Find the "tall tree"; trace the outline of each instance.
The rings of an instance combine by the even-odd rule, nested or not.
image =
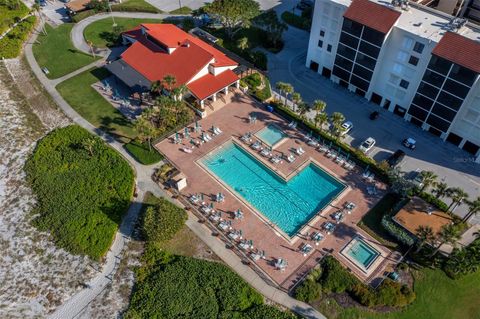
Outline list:
[[[266,11],[254,19],[254,23],[259,26],[263,29],[267,31],[267,35],[268,39],[273,47],[276,48],[279,42],[282,38],[283,32],[287,30],[288,26],[284,23],[278,19],[277,13],[273,9],[269,9],[271,10]]]
[[[244,50],[248,49],[249,46],[248,39],[247,37],[242,37],[237,40],[237,46],[240,50],[244,51]]]
[[[435,237],[432,229],[430,226],[426,226],[420,225],[416,230],[416,236],[418,240],[417,243],[417,248],[416,252],[419,252],[423,246],[427,243],[431,243],[434,241]]]
[[[321,129],[322,129],[325,124],[328,123],[329,118],[327,114],[328,113],[322,112],[321,113],[317,113],[314,118],[314,120],[315,126]]]
[[[297,112],[298,107],[302,100],[301,94],[297,92],[293,92],[291,95],[293,103],[293,107],[294,112]]]
[[[305,119],[305,116],[309,109],[309,105],[305,102],[304,103],[303,101],[298,104],[298,111],[301,118]]]
[[[276,81],[275,87],[279,92],[280,96],[284,96],[285,91],[286,83],[279,81],[277,83]],[[285,100],[286,101],[286,98],[285,96]],[[287,103],[285,102],[285,104]]]
[[[237,32],[243,28],[248,28],[251,24],[251,20],[255,17],[260,14],[260,7],[258,2],[254,0],[214,0],[213,2],[204,6],[205,12],[217,18],[224,27],[227,35],[231,40]]]
[[[326,107],[326,102],[325,102],[321,100],[314,100],[312,104],[312,108],[315,112],[319,113],[323,113],[325,111]]]
[[[467,204],[469,209],[468,212],[463,219],[463,221],[469,221],[470,218],[479,213],[480,213],[480,196],[475,199],[471,201],[466,201]]]
[[[177,83],[176,78],[174,75],[166,74],[162,80],[163,85],[165,86],[167,90],[171,93],[173,88],[176,84]]]
[[[160,91],[162,86],[161,81],[157,80],[153,82],[152,83],[150,88],[150,92],[154,95],[159,95]]]
[[[438,239],[439,243],[438,245],[431,255],[431,257],[435,256],[438,252],[443,244],[450,244],[454,246],[456,245],[456,243],[460,238],[460,233],[458,229],[455,225],[451,224],[447,224],[442,227],[438,235]]]
[[[430,171],[422,171],[421,173],[423,185],[421,189],[421,191],[423,191],[427,189],[432,185],[433,185],[438,177],[434,172]]]
[[[345,118],[343,114],[339,112],[335,112],[331,114],[330,119],[330,120],[332,124],[331,128],[333,136],[340,137],[342,130],[341,124],[345,121]]]
[[[289,94],[293,94],[294,92],[294,87],[289,83],[284,83],[285,100],[285,104],[287,107],[287,99]]]
[[[450,210],[452,212],[467,199],[468,199],[468,195],[465,191],[460,188],[456,187],[457,188],[452,188],[452,193],[450,197],[451,197],[452,201],[448,208],[448,210]]]
[[[156,134],[157,130],[153,119],[155,110],[153,109],[147,109],[139,116],[138,116],[134,124],[135,128],[138,133],[138,137],[142,143],[148,142],[150,152],[152,147],[151,143]]]
[[[444,182],[437,182],[439,183],[435,183],[435,187],[432,191],[433,194],[439,198],[442,198],[448,195],[449,189],[448,184],[447,184]]]

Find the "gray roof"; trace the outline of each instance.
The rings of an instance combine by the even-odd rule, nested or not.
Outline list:
[[[121,59],[119,59],[110,63],[105,66],[107,70],[108,70],[128,86],[132,91],[137,92],[143,92],[149,90],[151,86],[151,82],[124,61]]]

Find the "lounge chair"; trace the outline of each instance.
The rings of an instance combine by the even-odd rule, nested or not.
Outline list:
[[[291,154],[287,156],[287,161],[290,163],[294,162],[296,158],[293,154]]]
[[[267,157],[271,157],[272,154],[271,153],[268,149],[264,148],[266,149],[263,149],[260,153],[262,156]]]
[[[183,147],[182,150],[183,152],[187,153],[191,153],[194,151],[192,149],[187,147]]]
[[[295,150],[295,151],[298,156],[299,154],[299,156],[304,154],[305,152],[302,147],[300,147]]]
[[[251,146],[251,148],[255,150],[259,150],[261,147],[261,145],[259,141],[254,142]]]
[[[375,195],[377,194],[377,190],[375,186],[368,186],[367,189],[367,193],[370,195]]]
[[[272,156],[274,157],[271,157],[270,161],[275,164],[281,163],[281,161],[280,157],[276,156]]]
[[[319,232],[315,232],[314,234],[313,232],[311,239],[312,237],[312,239],[315,243],[315,245],[319,245],[319,242],[323,240],[324,238],[324,236]]]
[[[197,195],[194,194],[190,196],[189,201],[194,204],[198,203],[199,201],[199,199]]]
[[[319,145],[318,141],[314,140],[316,139],[312,139],[306,143],[310,146],[314,147],[318,147]]]
[[[301,248],[301,252],[302,252],[304,256],[307,256],[309,253],[313,251],[313,247],[312,246],[308,244],[304,244]]]

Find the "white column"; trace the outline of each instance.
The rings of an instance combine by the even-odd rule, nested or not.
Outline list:
[[[240,85],[239,80],[237,80],[236,83],[236,88],[239,89]]]
[[[214,103],[216,100],[216,94],[215,92],[212,96],[212,99]]]
[[[226,96],[228,93],[228,86],[224,88],[224,92]]]
[[[204,109],[204,100],[201,100],[200,103],[201,108]]]

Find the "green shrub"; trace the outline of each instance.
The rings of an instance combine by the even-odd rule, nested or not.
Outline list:
[[[37,205],[34,211],[37,216],[33,224],[41,230],[50,232],[57,245],[75,254],[84,254],[99,260],[106,252],[110,246],[121,219],[128,207],[133,193],[133,171],[127,162],[115,151],[109,147],[100,139],[79,126],[72,125],[67,127],[55,130],[39,141],[33,153],[29,158],[25,166],[28,181],[37,199]]]
[[[387,230],[390,235],[392,236],[401,243],[407,246],[412,246],[415,242],[415,238],[402,228],[392,221],[391,216],[386,215],[382,219],[381,223],[385,230]]]
[[[71,17],[72,22],[76,23],[88,17],[95,15],[97,13],[93,10],[87,10],[80,12],[72,16]]]
[[[192,17],[188,17],[182,20],[182,28],[187,32],[194,28],[195,28],[195,22]]]
[[[249,53],[249,60],[257,67],[262,70],[267,70],[267,64],[268,62],[267,57],[265,53],[260,51],[254,51]]]
[[[160,199],[156,205],[148,207],[145,212],[143,219],[143,231],[146,238],[149,241],[159,242],[169,240],[183,227],[187,217],[185,210],[164,199]]]
[[[377,301],[376,295],[372,288],[362,283],[360,283],[353,286],[350,291],[350,295],[359,302],[363,305],[368,307],[372,307],[376,305]]]
[[[249,88],[250,89],[255,89],[262,84],[262,76],[258,73],[253,73],[243,78],[242,80]]]
[[[308,302],[314,301],[315,300],[319,298],[321,294],[321,288],[320,284],[315,281],[310,279],[306,279],[299,285],[295,288],[294,294],[295,298],[301,301]]]
[[[291,12],[287,11],[286,11],[282,13],[281,17],[284,22],[294,27],[305,30],[309,31],[311,26],[311,19],[306,18],[302,16],[298,16]]]
[[[163,156],[153,147],[149,148],[148,143],[142,143],[136,140],[133,140],[127,144],[123,146],[138,162],[144,165],[149,165],[154,164],[162,160]]]
[[[407,305],[411,303],[415,298],[415,293],[409,288],[405,285],[395,282],[387,278],[382,283],[377,289],[376,294],[376,306],[383,306],[402,307]]]
[[[35,24],[36,20],[36,16],[30,16],[24,20],[8,33],[4,38],[0,39],[0,58],[15,58],[20,54],[23,44],[28,37]]]
[[[134,12],[160,13],[162,13],[162,11],[153,6],[147,2],[143,0],[126,0],[121,3],[117,4],[111,6],[112,11]]]
[[[245,319],[295,319],[299,317],[289,312],[284,312],[274,307],[266,305],[259,305],[251,308],[245,312],[238,318]],[[232,319],[235,317],[224,317],[227,318]]]
[[[323,259],[321,263],[322,269],[322,274],[319,280],[321,284],[324,291],[329,292],[341,293],[351,289],[356,285],[360,283],[358,279],[352,274],[347,271],[333,256],[328,256]]]
[[[432,205],[433,205],[439,209],[444,212],[447,212],[448,210],[448,205],[436,196],[426,192],[418,192],[418,194],[417,195],[428,203]]]

